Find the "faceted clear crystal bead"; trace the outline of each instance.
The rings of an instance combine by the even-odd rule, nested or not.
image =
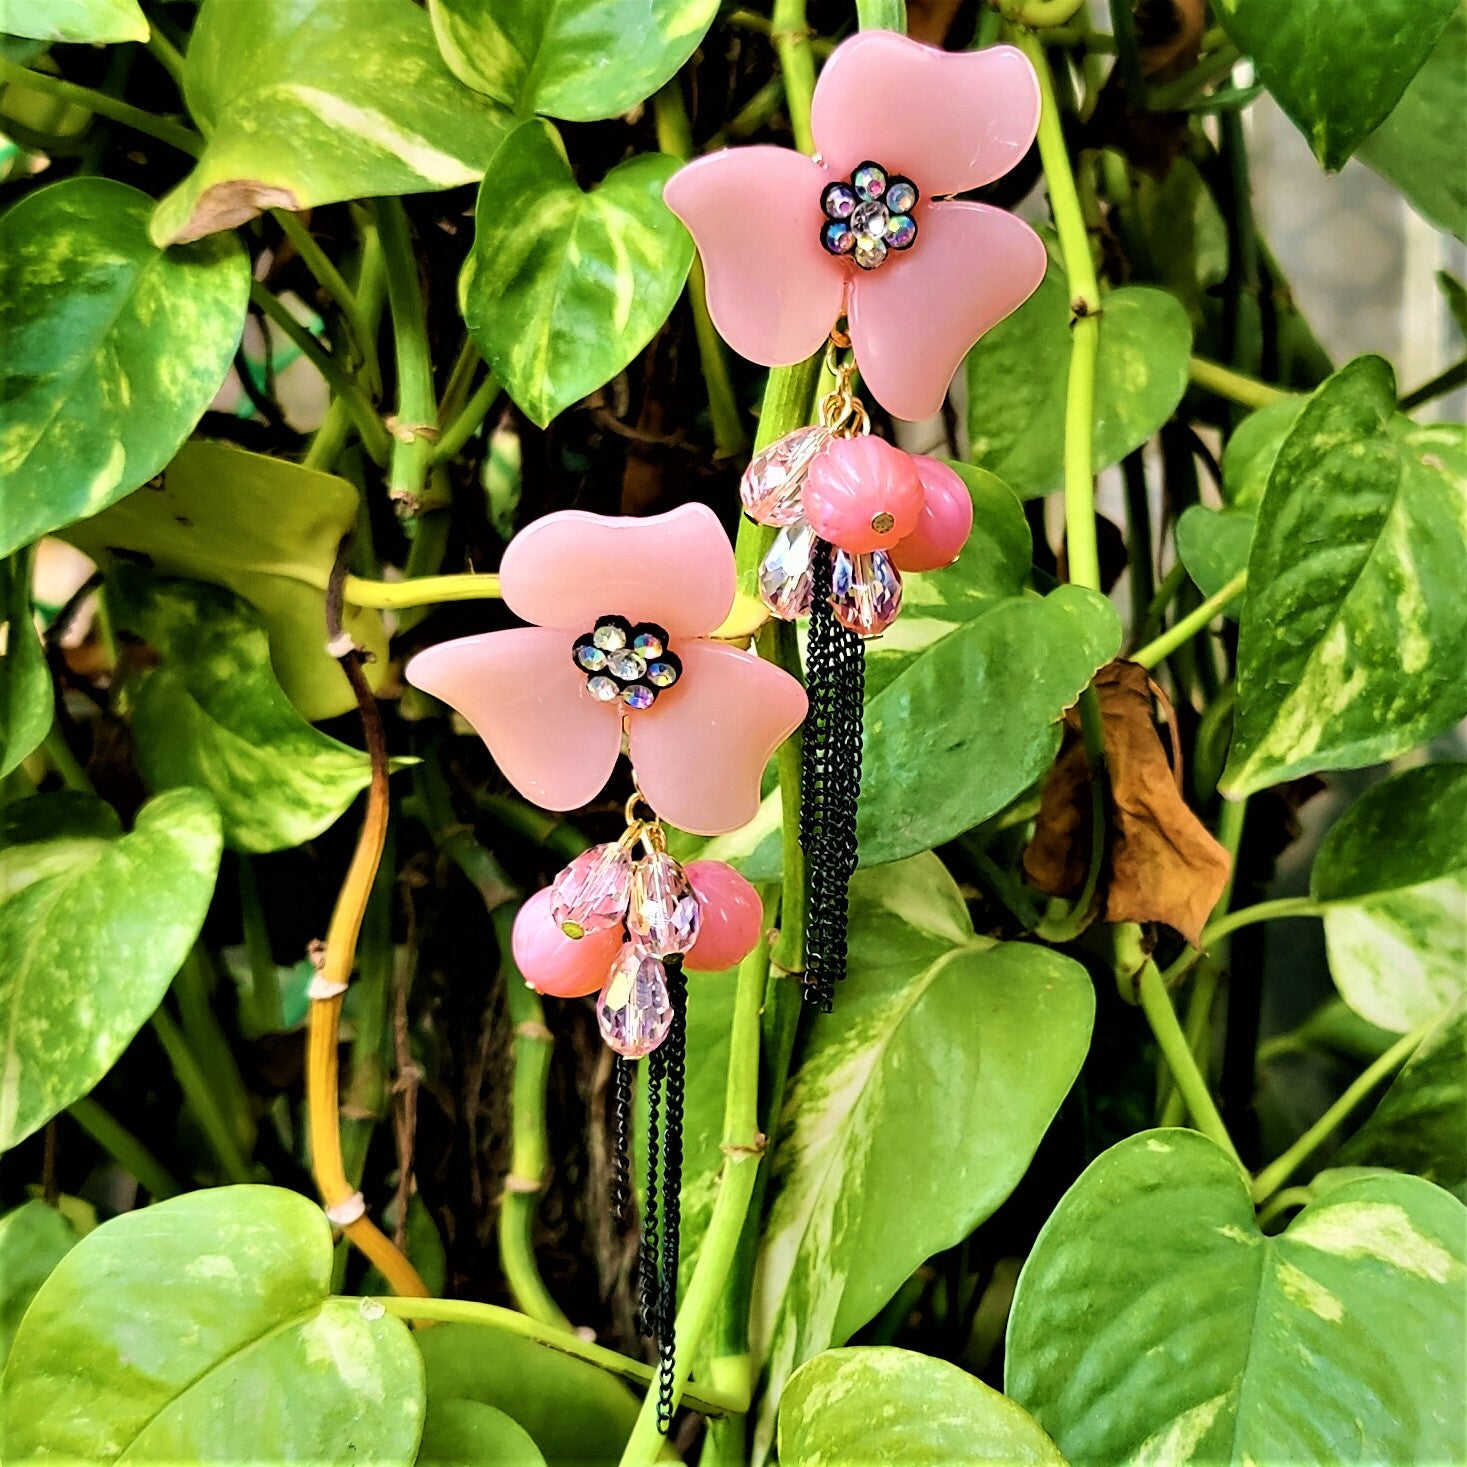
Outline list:
[[[784,620],[793,620],[808,613],[812,598],[812,565],[815,540],[814,531],[807,521],[800,519],[780,529],[760,568],[759,585],[761,599],[773,614]]]
[[[832,565],[832,590],[830,599],[836,619],[849,630],[862,636],[876,636],[892,624],[900,609],[902,598],[902,582],[900,573],[885,552],[878,550],[862,554],[853,554],[836,549]]]
[[[607,702],[613,701],[620,695],[620,686],[612,678],[602,675],[597,675],[588,679],[587,686],[593,697],[600,701]]]
[[[888,247],[884,240],[870,236],[858,236],[854,247],[853,256],[859,267],[868,270],[875,269],[886,260],[888,252]]]
[[[889,216],[888,208],[881,202],[862,203],[854,212],[851,218],[851,226],[858,238],[866,237],[879,240],[886,234]]]
[[[623,626],[608,620],[597,625],[593,633],[593,640],[596,647],[609,651],[625,647],[627,639],[627,633]]]
[[[629,935],[658,959],[688,952],[696,941],[700,927],[701,911],[699,900],[682,866],[666,852],[653,852],[637,864],[633,873],[626,922]]]
[[[624,919],[630,894],[633,866],[630,851],[617,843],[607,843],[593,847],[574,859],[557,877],[550,890],[550,916],[567,936],[577,938],[615,926]]]
[[[801,496],[806,472],[812,460],[831,439],[826,428],[817,425],[800,429],[779,439],[752,459],[741,480],[740,493],[745,510],[757,523],[778,526],[790,524],[801,515]]]
[[[610,653],[607,662],[607,668],[613,676],[624,681],[633,681],[641,677],[646,672],[646,663],[643,657],[635,652],[627,650],[621,650]]]
[[[887,189],[887,173],[878,163],[868,162],[861,165],[852,175],[852,183],[859,198],[864,201],[879,199]]]
[[[903,214],[891,215],[887,222],[885,242],[890,249],[907,249],[916,238],[917,226],[911,216]]]
[[[598,1026],[605,1041],[615,1052],[629,1059],[641,1058],[659,1046],[671,1027],[672,1009],[662,961],[629,942],[622,949],[611,969],[608,980],[597,1001]]]
[[[911,180],[901,177],[890,179],[883,201],[893,214],[907,214],[915,205],[918,198],[918,190]]]
[[[621,697],[626,706],[635,709],[644,709],[651,706],[656,698],[656,690],[644,684],[638,683],[621,689]]]

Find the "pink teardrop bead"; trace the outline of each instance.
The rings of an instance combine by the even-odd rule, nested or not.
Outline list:
[[[625,914],[631,885],[633,863],[630,852],[616,843],[606,843],[585,851],[560,872],[550,887],[550,916],[568,937],[575,938],[619,927]]]
[[[641,1058],[659,1046],[671,1027],[672,1009],[663,962],[628,942],[614,961],[596,1006],[599,1029],[605,1041],[616,1053],[631,1059]]]
[[[638,862],[633,872],[626,924],[629,937],[654,957],[664,958],[687,953],[697,940],[700,926],[700,901],[683,868],[674,858],[664,852],[653,852]]]
[[[801,501],[806,475],[811,463],[830,440],[831,434],[817,424],[786,435],[754,456],[741,478],[740,495],[745,510],[757,523],[774,526],[789,525],[801,515]]]
[[[696,942],[685,956],[684,966],[691,971],[717,972],[736,966],[758,945],[763,933],[763,911],[756,889],[735,869],[720,860],[690,862],[684,870],[702,904],[701,925]]]
[[[924,491],[924,501],[915,529],[889,552],[893,562],[900,571],[920,572],[940,569],[953,563],[959,556],[971,533],[973,521],[972,499],[962,478],[944,462],[927,456],[913,456]]]
[[[511,947],[515,962],[528,985],[542,993],[563,998],[572,998],[594,993],[604,985],[608,968],[621,948],[621,932],[614,927],[578,940],[566,936],[550,915],[550,889],[539,890],[523,904],[513,923]]]
[[[780,529],[760,568],[759,587],[761,600],[773,614],[783,620],[793,620],[808,613],[812,597],[812,574],[815,533],[807,521],[799,519]]]
[[[923,486],[911,456],[876,437],[837,439],[812,463],[806,478],[804,497],[805,514],[818,536],[855,555],[891,548],[916,527],[923,503]]]
[[[875,636],[886,630],[895,619],[900,609],[903,595],[901,576],[888,555],[880,550],[854,556],[842,549],[835,552],[832,567],[832,590],[830,599],[836,619],[849,630],[863,637]]]

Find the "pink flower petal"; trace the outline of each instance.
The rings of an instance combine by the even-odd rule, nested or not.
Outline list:
[[[449,704],[473,725],[509,782],[532,803],[557,811],[579,808],[600,794],[614,769],[621,745],[621,705],[598,702],[587,689],[585,675],[572,664],[571,639],[564,631],[532,627],[483,634],[450,641],[425,650],[410,661],[404,673],[411,684]]]
[[[1031,64],[1018,49],[1005,45],[972,52],[949,53],[886,31],[868,31],[851,38],[837,48],[822,71],[812,99],[811,128],[822,160],[833,176],[844,177],[867,159],[912,179],[924,200],[977,188],[1005,174],[1021,160],[1036,136],[1040,106],[1038,83]]]
[[[840,313],[847,271],[844,263],[825,252],[819,238],[824,219],[819,196],[829,179],[820,166],[800,153],[769,146],[749,146],[713,153],[682,167],[664,187],[664,201],[692,233],[706,269],[708,309],[722,337],[741,355],[766,367],[799,362],[821,347]]]
[[[922,216],[919,235],[911,250],[853,281],[848,318],[856,360],[867,388],[896,417],[917,420],[939,411],[955,369],[976,340],[1026,300],[1043,278],[1047,257],[1041,240],[1027,224],[1002,210],[972,202],[952,201],[931,205]]]
[[[631,757],[641,789],[654,809],[668,822],[694,834],[713,835],[735,830],[753,818],[759,808],[761,776],[771,754],[803,719],[808,702],[798,680],[757,656],[714,641],[693,641],[679,648],[684,670],[682,680],[660,696],[652,708],[628,718]]]
[[[720,626],[734,603],[735,569],[732,548],[715,514],[703,504],[691,504],[654,517],[601,516],[581,511],[560,511],[537,520],[518,533],[503,555],[500,572],[502,597],[516,615],[533,625],[568,629],[577,635],[591,630],[598,617],[617,613],[632,622],[657,622],[675,639],[707,635]]]

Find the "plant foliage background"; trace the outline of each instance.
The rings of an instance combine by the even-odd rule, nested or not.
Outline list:
[[[520,899],[615,822],[621,795],[563,821],[521,803],[468,732],[399,678],[404,657],[441,638],[504,624],[492,571],[515,528],[555,508],[634,514],[702,499],[729,524],[747,591],[762,548],[734,493],[750,448],[810,420],[819,363],[763,374],[726,354],[709,326],[691,244],[660,198],[679,160],[726,143],[806,141],[814,74],[840,36],[879,24],[953,47],[1017,41],[1041,69],[1047,111],[1035,154],[990,196],[1050,227],[1051,270],[1034,299],[977,345],[941,431],[976,500],[975,535],[956,568],[912,579],[902,621],[872,652],[850,976],[833,1019],[801,1012],[798,855],[779,840],[789,764],[754,825],[709,847],[761,883],[776,947],[692,986],[679,1423],[672,1445],[701,1463],[1461,1461],[1467,1172],[1467,765],[1427,760],[1467,712],[1467,448],[1462,427],[1421,417],[1467,370],[1403,387],[1384,358],[1327,359],[1254,219],[1243,113],[1266,88],[1330,170],[1358,153],[1432,222],[1462,239],[1467,15],[1457,0],[1112,0],[1106,25],[1070,0],[935,3],[655,0],[0,0],[0,128],[9,139],[0,218],[1,610],[0,1087],[0,1452],[7,1458],[536,1463],[652,1461],[660,1449],[633,1312],[635,1236],[609,1216],[608,1057],[582,1004],[543,1005],[515,974],[504,937]],[[1285,919],[1322,923],[1337,994],[1293,1032],[1259,1039],[1263,955]],[[1307,897],[1264,896],[1323,780],[1385,764],[1316,852]],[[311,1169],[332,1203],[361,1188],[371,1267],[322,1214]],[[90,557],[62,605],[36,597],[66,543]],[[1095,474],[1119,465],[1125,522],[1096,518]],[[317,971],[354,980],[327,1016],[306,991]],[[1305,1117],[1275,1097],[1304,1076],[1319,1101]],[[762,632],[759,650],[798,671],[794,638]]]

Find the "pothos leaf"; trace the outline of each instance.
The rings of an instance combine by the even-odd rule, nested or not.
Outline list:
[[[49,41],[79,44],[101,44],[130,41],[147,41],[150,33],[149,24],[137,0],[0,0],[0,33]]]

